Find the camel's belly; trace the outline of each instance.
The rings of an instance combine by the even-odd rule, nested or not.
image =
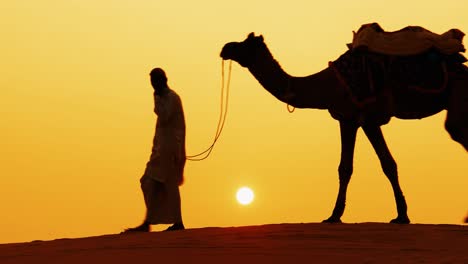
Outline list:
[[[413,93],[408,91],[400,92],[397,90],[393,90],[393,94],[382,95],[375,98],[373,102],[358,105],[351,99],[340,105],[342,107],[335,107],[329,110],[333,118],[339,120],[347,120],[356,122],[361,125],[368,124],[383,125],[389,122],[392,117],[403,119],[421,119],[435,114],[447,108],[447,101],[446,92],[437,94],[429,94]]]
[[[401,119],[420,119],[434,115],[447,108],[447,101],[445,93],[438,94],[406,93],[404,94],[395,94],[393,103],[394,109],[394,116]]]

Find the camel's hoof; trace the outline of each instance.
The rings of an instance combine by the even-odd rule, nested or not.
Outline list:
[[[322,221],[322,223],[341,223],[343,222],[339,219],[341,218],[337,218],[331,217],[327,219]]]
[[[397,224],[409,224],[410,222],[409,218],[406,216],[404,217],[398,217],[390,221],[390,223]]]

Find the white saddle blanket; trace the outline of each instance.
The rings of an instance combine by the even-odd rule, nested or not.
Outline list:
[[[435,48],[445,54],[452,54],[465,51],[462,41],[465,34],[461,31],[457,29],[452,29],[440,35],[418,26],[409,26],[398,31],[392,32],[386,32],[376,23],[366,24],[361,26],[357,33],[353,32],[353,42],[347,46],[354,49],[363,47],[370,51],[383,54],[403,56],[420,54],[432,48]]]

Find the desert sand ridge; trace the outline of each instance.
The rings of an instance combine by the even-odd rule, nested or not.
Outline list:
[[[403,225],[376,223],[342,224],[296,223],[298,224],[272,224],[257,226],[229,227],[206,227],[173,232],[157,232],[121,235],[117,234],[71,239],[62,239],[0,245],[0,263],[130,263],[158,262],[169,261],[173,263],[330,263],[468,263],[468,226],[458,225],[439,225],[419,224]]]

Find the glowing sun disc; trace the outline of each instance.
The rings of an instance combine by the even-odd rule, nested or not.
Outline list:
[[[236,197],[238,202],[243,205],[247,205],[251,203],[252,202],[254,198],[254,194],[252,190],[250,188],[246,187],[241,187],[237,192]]]

